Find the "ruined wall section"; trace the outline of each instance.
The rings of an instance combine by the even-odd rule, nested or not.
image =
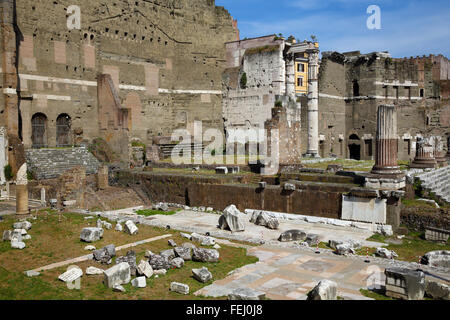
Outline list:
[[[274,40],[274,36],[270,36],[248,40],[241,42],[233,42],[227,44],[227,69],[224,75],[224,87],[223,110],[224,123],[226,132],[238,128],[248,128],[253,127],[264,128],[264,122],[272,118],[272,110],[276,100],[275,96],[284,94],[285,88],[285,63],[283,58],[284,42],[281,40]],[[241,82],[244,72],[247,80],[245,86],[242,86]]]
[[[110,74],[123,107],[130,110],[129,121],[130,136],[149,144],[154,136],[170,136],[175,128],[192,128],[193,120],[203,120],[213,127],[222,128],[221,99],[221,75],[225,65],[224,43],[237,39],[236,25],[226,10],[215,6],[211,0],[152,1],[89,1],[85,0],[71,1],[44,1],[37,3],[21,0],[17,0],[18,24],[23,35],[20,45],[20,61],[19,70],[23,93],[29,98],[23,111],[24,139],[27,147],[31,146],[31,130],[30,125],[33,114],[40,112],[45,114],[48,120],[48,146],[56,146],[55,121],[63,112],[72,118],[72,129],[81,128],[82,136],[77,138],[89,140],[102,135],[100,127],[103,115],[98,113],[97,89],[97,74]],[[81,30],[67,30],[68,5],[78,5],[81,9]]]
[[[345,100],[346,92],[345,75],[344,56],[338,53],[325,53],[324,51],[320,67],[319,76],[319,152],[321,157],[329,157],[333,155],[340,157],[345,157],[344,137],[346,132],[345,125]],[[302,128],[306,128],[307,124],[307,110],[302,107]],[[307,141],[307,131],[302,129],[302,141]],[[307,147],[305,143],[302,144],[302,153],[306,152]]]

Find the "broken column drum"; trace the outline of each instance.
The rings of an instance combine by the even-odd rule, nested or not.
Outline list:
[[[20,168],[17,174],[16,185],[16,214],[28,214],[29,209],[28,202],[28,188],[27,169],[27,165],[25,162]]]
[[[372,170],[372,174],[381,174],[392,175],[401,174],[398,164],[398,148],[397,125],[397,113],[394,105],[382,105],[378,107],[377,125],[376,148],[376,163]]]

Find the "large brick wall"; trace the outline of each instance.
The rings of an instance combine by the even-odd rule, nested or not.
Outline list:
[[[210,127],[223,128],[221,98],[222,81],[221,77],[226,61],[224,42],[235,41],[238,36],[236,23],[225,9],[216,6],[212,0],[115,1],[93,0],[76,0],[40,1],[16,0],[18,40],[18,66],[23,140],[26,148],[31,147],[31,120],[34,114],[41,113],[46,116],[46,142],[50,148],[57,145],[56,122],[58,115],[65,114],[71,117],[72,142],[79,142],[101,136],[108,141],[113,138],[106,128],[117,115],[99,112],[98,75],[110,74],[122,108],[129,110],[128,120],[129,139],[136,138],[149,144],[154,136],[170,136],[175,128],[191,128],[194,120],[204,120]],[[78,5],[81,10],[81,30],[68,30],[67,20],[71,15],[67,10],[70,5]]]

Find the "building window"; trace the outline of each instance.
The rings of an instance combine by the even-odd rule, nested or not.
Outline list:
[[[32,124],[32,138],[31,136],[32,144],[32,148],[43,148],[47,147],[46,131],[47,127],[47,118],[45,114],[40,113],[36,113],[32,118],[31,122]]]
[[[399,87],[398,86],[394,86],[395,95],[395,99],[398,100],[399,98]]]
[[[407,87],[406,90],[407,88],[408,100],[411,100],[411,87]]]
[[[424,98],[424,89],[420,89],[420,97],[423,98]]]
[[[357,80],[354,80],[353,83],[353,95],[354,97],[358,97],[360,96],[360,92],[359,85]]]
[[[297,68],[297,72],[303,72],[301,73],[305,72],[305,64],[301,63],[298,63]]]
[[[69,115],[65,114],[62,114],[58,116],[56,124],[57,132],[57,147],[66,147],[71,146],[70,127],[71,129],[71,119]]]
[[[302,87],[304,86],[303,83],[303,79],[304,81],[303,77],[299,77],[298,79],[297,77],[297,85],[298,87]]]
[[[388,92],[389,94],[388,86],[383,86],[385,98],[385,100],[388,100]]]

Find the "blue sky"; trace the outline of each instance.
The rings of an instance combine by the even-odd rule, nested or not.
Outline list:
[[[237,21],[241,34],[241,39],[265,35],[282,33],[286,37],[292,34],[298,39],[302,40],[309,39],[311,35],[315,35],[320,43],[321,51],[337,51],[341,52],[358,50],[364,53],[376,51],[389,51],[393,57],[406,57],[441,53],[450,58],[450,0],[382,0],[376,1],[354,0],[216,0],[216,5],[224,6]],[[370,15],[366,9],[371,5],[378,5],[381,10],[381,30],[368,30],[366,22]]]

